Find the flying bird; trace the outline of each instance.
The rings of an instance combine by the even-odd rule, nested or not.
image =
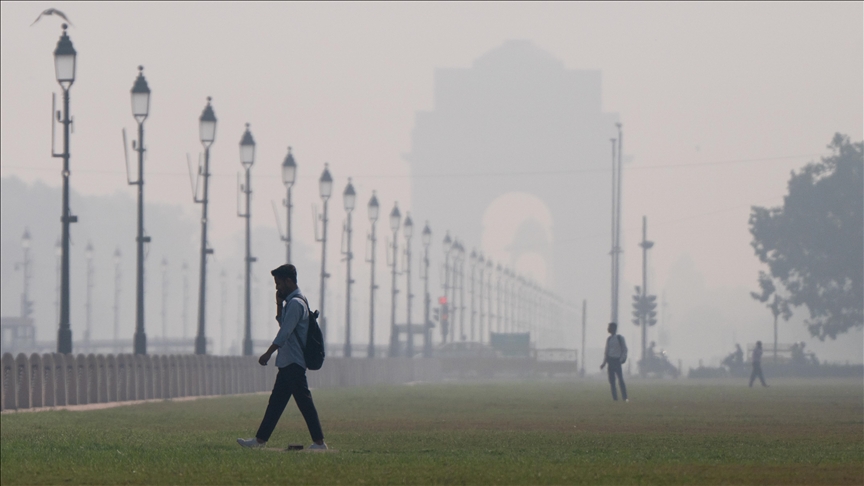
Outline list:
[[[53,8],[49,8],[41,13],[37,18],[31,25],[32,27],[36,23],[44,16],[52,15],[56,15],[60,17],[70,24],[70,25],[74,25],[67,17],[63,12]]]

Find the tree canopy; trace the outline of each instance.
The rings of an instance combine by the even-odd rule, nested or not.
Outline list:
[[[751,245],[760,261],[768,265],[770,274],[759,272],[760,292],[753,297],[765,303],[774,293],[775,315],[787,304],[795,307],[806,306],[810,317],[805,321],[811,334],[822,340],[864,326],[864,180],[864,142],[851,143],[849,137],[837,133],[829,146],[833,154],[791,173],[783,206],[770,208],[752,206],[749,224],[753,239]],[[784,296],[779,296],[771,279],[785,288]]]

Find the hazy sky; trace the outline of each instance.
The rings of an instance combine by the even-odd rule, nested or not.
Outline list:
[[[397,198],[402,208],[410,208],[407,154],[416,111],[433,109],[433,73],[436,68],[469,67],[475,59],[509,39],[528,39],[571,68],[602,71],[603,111],[619,113],[624,125],[624,147],[632,162],[624,174],[624,243],[630,245],[624,279],[638,281],[637,246],[643,213],[649,217],[649,237],[657,242],[652,258],[656,282],[665,282],[674,263],[689,257],[710,286],[753,286],[760,266],[753,255],[746,223],[750,205],[779,205],[791,171],[822,154],[835,131],[861,140],[864,99],[864,33],[861,3],[335,3],[2,3],[2,54],[2,175],[60,186],[59,159],[50,158],[50,93],[60,91],[54,77],[52,53],[60,33],[60,19],[49,16],[30,26],[40,11],[51,6],[65,12],[74,24],[68,31],[78,53],[78,76],[70,92],[76,131],[72,139],[72,186],[84,195],[134,191],[125,185],[121,128],[135,130],[128,96],[140,63],[152,90],[151,115],[147,124],[146,200],[180,205],[192,215],[200,209],[191,203],[185,156],[199,153],[197,119],[210,95],[219,121],[213,152],[213,220],[213,239],[242,230],[242,220],[235,216],[235,175],[240,169],[238,144],[247,121],[258,144],[253,180],[255,225],[275,226],[270,205],[284,196],[278,169],[289,145],[293,146],[299,168],[295,237],[312,243],[311,202],[317,202],[317,178],[328,161],[340,192],[350,174],[363,204],[375,188],[385,209]]]

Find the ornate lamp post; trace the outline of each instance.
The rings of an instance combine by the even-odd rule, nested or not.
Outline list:
[[[441,305],[441,323],[442,343],[446,343],[449,336],[452,342],[452,335],[449,328],[450,324],[450,316],[449,312],[450,298],[449,292],[450,288],[450,255],[453,248],[452,241],[448,231],[443,239],[442,244],[444,255],[444,276],[443,281],[444,301]]]
[[[406,257],[406,296],[407,312],[406,329],[407,333],[406,356],[413,359],[414,353],[413,333],[412,324],[412,303],[413,295],[411,289],[411,238],[413,234],[413,221],[410,216],[410,213],[406,212],[406,217],[404,223],[404,234],[406,241],[405,253]]]
[[[32,313],[32,303],[29,298],[29,285],[31,277],[31,260],[30,256],[31,236],[28,229],[26,228],[21,240],[21,246],[23,250],[23,289],[21,297],[21,317],[25,322],[30,323],[30,317]]]
[[[245,213],[237,215],[245,219],[245,295],[243,356],[249,356],[253,355],[253,345],[251,335],[251,264],[256,260],[251,254],[251,168],[254,162],[255,144],[247,122],[246,127],[240,143],[240,159],[245,172],[245,185],[240,187],[245,196],[246,204]],[[204,336],[203,329],[199,329],[199,336],[196,341],[196,347],[200,346],[197,341],[201,341],[201,352],[196,354],[205,354],[206,340]]]
[[[119,307],[121,284],[121,279],[122,275],[121,270],[121,253],[119,247],[117,247],[113,255],[114,269],[114,291],[113,314],[113,337],[115,354],[119,352],[118,340],[119,334]]]
[[[144,181],[143,176],[144,154],[145,150],[143,140],[144,135],[143,124],[149,114],[150,89],[143,75],[143,66],[139,66],[139,72],[131,91],[131,99],[132,113],[138,125],[138,140],[136,150],[138,154],[138,180],[130,184],[137,185],[138,191],[136,253],[136,327],[134,338],[134,354],[147,354],[147,342],[145,330],[144,311],[145,307],[144,296],[144,244],[150,242],[150,236],[144,236],[143,213],[143,189]]]
[[[344,232],[346,239],[346,246],[343,252],[346,257],[346,289],[345,340],[343,354],[346,357],[351,357],[351,286],[353,282],[351,275],[351,263],[353,256],[351,245],[352,227],[351,215],[356,203],[356,193],[349,177],[348,183],[343,193],[343,201],[347,220],[344,228]]]
[[[427,221],[422,232],[422,243],[424,247],[423,269],[424,291],[424,339],[423,356],[427,358],[431,357],[432,353],[431,344],[431,333],[430,310],[431,303],[428,284],[429,276],[429,247],[431,243],[432,232]]]
[[[375,354],[374,337],[374,329],[375,291],[377,287],[375,283],[375,256],[376,236],[375,232],[376,224],[379,214],[379,204],[374,190],[373,194],[369,201],[367,206],[371,229],[369,236],[370,248],[370,255],[367,260],[370,264],[370,310],[369,333],[369,342],[367,354],[368,358],[373,358]]]
[[[86,300],[86,323],[84,338],[85,346],[89,351],[92,326],[92,299],[93,277],[93,248],[92,243],[88,241],[85,251],[85,256],[87,263]]]
[[[401,222],[401,214],[398,208],[398,203],[395,203],[389,217],[390,227],[393,233],[392,254],[392,261],[388,262],[392,268],[391,295],[391,331],[389,351],[389,356],[394,357],[398,356],[398,346],[399,340],[396,325],[396,297],[398,292],[397,287],[398,248],[398,232]]]
[[[292,187],[295,181],[297,168],[295,160],[292,154],[291,147],[288,147],[288,153],[285,158],[282,165],[282,180],[287,192],[286,197],[283,203],[287,211],[286,234],[282,239],[286,244],[286,263],[291,263],[291,218],[292,206],[291,197]]]
[[[329,165],[325,163],[325,168],[319,179],[319,194],[323,202],[323,213],[319,216],[322,222],[322,236],[318,241],[322,243],[322,252],[320,282],[320,326],[322,331],[323,343],[326,350],[327,336],[327,324],[325,314],[325,302],[326,280],[329,276],[326,272],[326,254],[327,232],[328,220],[327,215],[328,201],[332,192],[333,179],[329,171]]]
[[[202,198],[198,199],[196,194],[193,201],[202,204],[199,289],[198,310],[198,333],[195,343],[195,354],[206,354],[206,340],[205,336],[206,320],[206,293],[207,255],[213,253],[213,249],[209,248],[207,235],[208,221],[208,192],[210,149],[215,139],[217,120],[211,105],[211,98],[208,96],[206,105],[199,119],[199,134],[200,140],[205,150],[204,155],[204,165],[201,176],[203,177],[203,191]],[[185,271],[186,265],[184,261],[184,330],[183,337],[186,338],[186,286]]]
[[[60,354],[72,354],[72,336],[70,320],[70,264],[69,257],[70,235],[70,224],[78,221],[76,216],[72,215],[69,206],[69,184],[70,170],[69,166],[70,150],[69,135],[72,122],[69,115],[69,90],[75,79],[76,69],[76,52],[71,41],[66,32],[68,25],[62,24],[63,32],[57,44],[54,54],[56,79],[63,90],[63,116],[61,122],[63,126],[63,152],[59,154],[54,153],[52,148],[52,156],[62,158],[63,164],[62,216],[61,271],[60,314],[57,349]],[[61,118],[58,112],[57,119]]]

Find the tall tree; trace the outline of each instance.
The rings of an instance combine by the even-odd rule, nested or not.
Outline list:
[[[765,303],[774,291],[773,283],[768,287],[765,279],[777,281],[784,287],[787,295],[781,299],[794,307],[806,306],[810,317],[805,321],[811,334],[822,340],[864,326],[864,180],[864,142],[851,143],[849,137],[837,133],[829,146],[833,153],[791,174],[783,206],[774,208],[752,207],[749,223],[753,239],[751,245],[759,259],[769,267],[770,277],[764,273],[759,276],[761,292],[752,296]],[[776,306],[772,310],[776,315],[783,313],[780,298],[775,294]]]

